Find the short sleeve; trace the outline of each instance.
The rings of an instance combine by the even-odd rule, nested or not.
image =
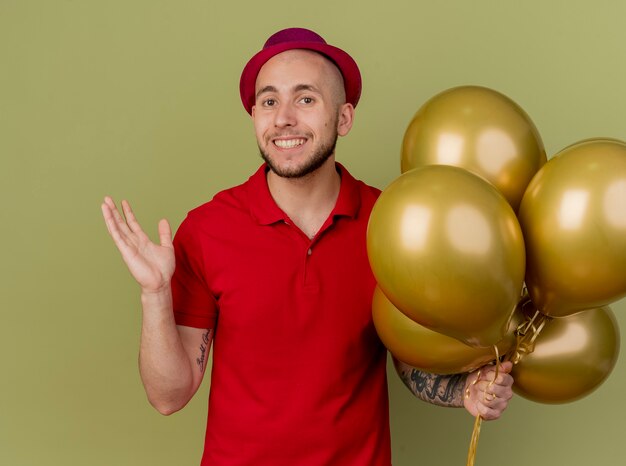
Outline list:
[[[174,240],[174,246],[176,262],[175,270],[172,280],[173,307],[176,324],[190,327],[211,329],[215,328],[218,310],[217,303],[206,282],[204,271],[204,257],[202,245],[199,236],[198,227],[194,228],[194,220],[187,216],[176,233]]]

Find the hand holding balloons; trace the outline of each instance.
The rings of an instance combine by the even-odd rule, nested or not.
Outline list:
[[[509,374],[512,369],[513,365],[510,361],[501,364],[497,369],[495,366],[486,366],[471,374],[466,383],[466,395],[464,399],[464,405],[468,412],[474,416],[479,416],[483,419],[488,420],[498,419],[506,408],[513,394],[512,388],[514,379]]]
[[[567,147],[547,163],[541,138],[527,114],[509,98],[493,90],[475,86],[461,86],[435,95],[419,109],[406,131],[402,148],[402,175],[382,193],[371,214],[367,237],[368,255],[379,286],[373,301],[374,322],[383,342],[397,358],[423,370],[441,373],[470,370],[492,358],[494,347],[513,356],[516,392],[534,401],[560,403],[577,399],[593,391],[611,372],[619,350],[619,335],[616,323],[607,304],[626,296],[626,142],[605,138],[585,140]],[[516,306],[533,312],[533,318],[512,312]],[[524,277],[529,295],[519,301]],[[518,316],[514,324],[509,323],[512,315]]]

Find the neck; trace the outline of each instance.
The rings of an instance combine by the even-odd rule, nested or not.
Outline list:
[[[277,204],[289,217],[309,238],[313,238],[322,226],[333,209],[339,194],[341,181],[340,176],[335,167],[334,156],[331,156],[319,169],[301,178],[283,178],[270,171],[267,176],[268,185],[271,195]]]

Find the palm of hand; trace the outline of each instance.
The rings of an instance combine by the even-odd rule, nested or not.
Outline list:
[[[108,230],[132,275],[145,292],[156,292],[169,288],[169,284],[175,268],[175,262],[174,249],[172,243],[170,226],[166,220],[161,220],[158,227],[160,241],[160,245],[152,242],[144,232],[135,217],[127,201],[122,201],[122,208],[125,219],[119,212],[112,199],[107,196],[102,206],[102,211]]]
[[[158,291],[168,285],[173,274],[175,266],[174,250],[172,246],[161,246],[150,241],[145,234],[139,235],[135,239],[136,243],[129,247],[126,253],[122,252],[122,255],[131,273],[140,285],[146,291]]]

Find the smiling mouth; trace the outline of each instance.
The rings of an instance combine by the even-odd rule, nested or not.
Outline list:
[[[276,139],[272,142],[278,147],[284,149],[289,149],[303,145],[306,141],[306,139],[304,138],[294,138],[290,139]]]

